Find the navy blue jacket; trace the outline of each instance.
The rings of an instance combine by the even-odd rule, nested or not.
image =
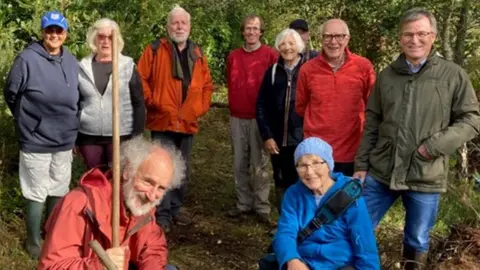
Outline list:
[[[343,214],[330,224],[326,224],[315,231],[301,243],[297,245],[297,236],[300,230],[306,227],[313,218],[318,208],[327,202],[331,196],[351,179],[340,173],[333,173],[332,177],[335,183],[322,198],[317,208],[314,193],[300,180],[289,188],[285,194],[281,208],[281,215],[278,223],[277,232],[274,239],[273,246],[277,259],[282,269],[290,260],[297,259],[301,260],[313,270],[324,269],[338,269],[345,266],[352,266],[356,269],[380,269],[380,262],[374,232],[363,196],[356,200]]]
[[[275,75],[272,85],[272,71],[275,65],[273,65],[267,69],[258,95],[256,109],[256,119],[260,133],[264,141],[273,138],[279,147],[290,146],[296,146],[303,140],[303,118],[298,115],[295,111],[295,103],[297,79],[299,71],[303,61],[300,61],[289,76],[284,67],[283,60],[281,57],[277,63],[275,69]]]
[[[78,126],[77,114],[79,97],[78,86],[78,76],[79,68],[76,58],[64,47],[59,57],[53,57],[49,55],[40,42],[35,42],[29,46],[17,56],[9,73],[4,90],[4,97],[16,121],[16,126],[19,137],[20,149],[25,152],[42,153],[51,153],[59,151],[65,151],[73,148],[77,134]]]

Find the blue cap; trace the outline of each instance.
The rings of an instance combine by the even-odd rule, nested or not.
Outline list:
[[[44,14],[41,19],[41,28],[44,29],[50,26],[58,26],[67,31],[68,29],[67,19],[59,12],[57,11],[51,11],[44,13]]]
[[[309,137],[301,142],[297,147],[295,151],[294,156],[295,164],[297,164],[299,160],[302,156],[310,154],[315,155],[323,159],[327,164],[331,172],[332,172],[334,168],[333,151],[332,147],[328,143],[321,139],[316,137]]]

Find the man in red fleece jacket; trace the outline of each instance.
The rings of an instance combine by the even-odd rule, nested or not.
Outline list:
[[[321,55],[303,65],[300,71],[297,83],[296,110],[298,114],[304,118],[304,138],[312,137],[319,137],[329,143],[333,148],[335,164],[334,171],[341,172],[345,175],[352,176],[354,169],[354,158],[360,143],[364,122],[364,113],[368,98],[375,81],[375,73],[371,62],[365,58],[350,52],[347,47],[350,36],[347,24],[339,19],[333,19],[324,23],[321,28],[322,48]]]
[[[152,142],[140,136],[122,144],[121,165],[121,193],[119,238],[121,242],[119,247],[112,247],[111,209],[112,205],[111,200],[113,189],[111,181],[112,173],[99,167],[94,168],[85,173],[80,180],[79,187],[71,191],[55,207],[46,224],[46,236],[37,270],[58,270],[62,269],[79,270],[87,269],[92,270],[105,270],[99,258],[88,245],[90,241],[97,240],[106,251],[107,255],[117,267],[118,270],[136,269],[141,270],[173,270],[177,268],[166,263],[168,254],[166,237],[160,226],[157,225],[154,216],[155,206],[159,204],[167,191],[180,185],[185,173],[185,163],[180,152],[171,146],[164,145],[159,142]]]
[[[261,43],[260,38],[264,31],[264,24],[262,19],[254,14],[245,18],[241,24],[241,30],[245,43],[243,47],[233,50],[227,58],[227,69],[228,99],[231,118],[230,118],[232,145],[234,156],[234,175],[236,186],[237,204],[228,214],[231,217],[237,217],[253,210],[257,213],[261,221],[269,222],[270,207],[269,200],[269,183],[267,169],[268,159],[263,149],[263,141],[259,133],[255,117],[257,95],[265,72],[277,59],[277,53],[271,48]],[[253,185],[249,184],[251,180],[250,165],[252,165],[254,173],[253,178]]]

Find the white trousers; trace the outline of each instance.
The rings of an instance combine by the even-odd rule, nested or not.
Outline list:
[[[71,179],[71,172],[73,156],[71,150],[52,153],[28,153],[20,151],[19,166],[19,175],[22,194],[26,199],[39,202],[45,202],[47,196],[52,196],[61,197],[68,193]]]

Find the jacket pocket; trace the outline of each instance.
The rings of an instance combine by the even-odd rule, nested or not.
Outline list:
[[[451,98],[448,98],[448,88],[448,84],[443,82],[439,82],[435,87],[437,93],[439,97],[440,105],[439,103],[440,108],[439,110],[441,113],[441,122],[440,129],[442,129],[448,126],[450,121],[451,102]]]
[[[185,101],[182,105],[179,112],[179,117],[188,122],[196,122],[201,115],[202,115],[204,111],[203,106],[203,91],[199,88],[195,88],[191,87],[187,92],[187,96]]]
[[[369,161],[371,165],[382,177],[386,178],[390,177],[393,165],[394,156],[393,158],[394,149],[392,141],[386,138],[380,138],[376,145],[376,147],[372,150],[370,154]]]
[[[60,145],[69,144],[74,142],[77,136],[78,128],[78,120],[76,114],[74,115],[70,115],[42,117],[39,124],[33,132],[31,136],[36,137],[37,143],[47,145]]]
[[[448,158],[444,154],[434,159],[430,160],[424,158],[416,149],[413,154],[411,159],[410,166],[407,178],[407,182],[411,182],[420,183],[427,185],[439,185],[446,179],[447,175]]]

